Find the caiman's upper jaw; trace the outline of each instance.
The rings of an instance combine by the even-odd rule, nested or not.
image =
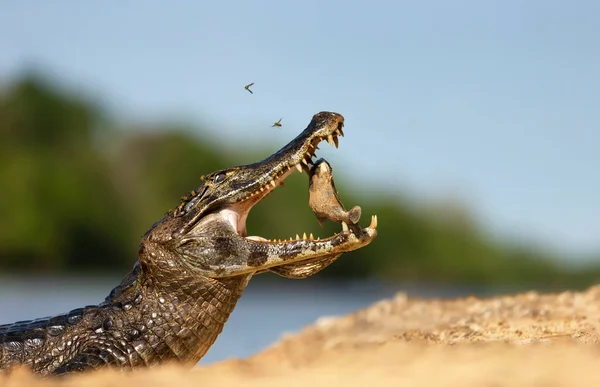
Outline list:
[[[239,201],[244,201],[257,196],[261,199],[272,189],[282,183],[296,168],[301,174],[303,170],[308,172],[313,162],[313,158],[320,142],[327,140],[331,146],[338,147],[339,141],[337,136],[343,136],[344,117],[339,114],[328,112],[322,112],[315,115],[306,129],[293,140],[276,153],[261,161],[247,166],[254,174],[253,188],[246,191]]]

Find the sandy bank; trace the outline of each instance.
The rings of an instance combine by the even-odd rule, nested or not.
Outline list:
[[[479,299],[472,297],[447,301],[408,299],[403,293],[390,300],[385,300],[350,315],[338,318],[323,318],[299,333],[285,337],[272,347],[246,360],[232,360],[191,370],[170,366],[126,374],[104,372],[56,381],[39,381],[22,371],[0,379],[0,385],[15,386],[33,385],[106,386],[142,385],[147,386],[171,385],[184,386],[213,385],[260,386],[314,386],[340,384],[347,386],[384,385],[437,386],[487,386],[532,385],[573,386],[600,385],[600,351],[598,329],[600,322],[600,286],[585,291],[543,295],[533,292],[512,296]]]

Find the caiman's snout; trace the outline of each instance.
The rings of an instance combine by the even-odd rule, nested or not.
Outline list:
[[[341,114],[333,112],[321,112],[314,115],[309,126],[313,125],[317,128],[327,128],[325,127],[335,128],[337,133],[343,136],[343,132],[342,129],[344,125],[344,118]]]
[[[313,163],[312,158],[318,148],[319,143],[325,140],[332,146],[338,147],[338,136],[344,136],[343,128],[344,124],[344,118],[341,114],[333,112],[321,112],[314,115],[306,129],[302,132],[293,140],[279,151],[266,159],[256,164],[269,168],[274,171],[277,171],[295,168],[300,172],[304,170],[308,172],[310,167]]]
[[[312,127],[316,128],[315,133],[317,138],[320,138],[315,146],[323,139],[327,139],[330,145],[338,147],[338,136],[344,136],[343,130],[344,122],[344,117],[340,114],[332,112],[321,112],[314,115],[307,129]]]

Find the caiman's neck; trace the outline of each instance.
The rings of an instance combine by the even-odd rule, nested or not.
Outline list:
[[[133,313],[142,324],[134,324],[148,330],[143,333],[149,343],[154,341],[173,354],[173,360],[196,364],[217,339],[252,275],[246,275],[216,279],[200,276],[179,260],[164,256],[151,262],[146,261],[149,257],[141,254],[139,259],[132,270],[106,299],[105,304],[130,304]],[[149,351],[141,356],[146,364],[151,364],[165,361],[164,349],[160,348],[161,358],[155,358],[151,346]]]

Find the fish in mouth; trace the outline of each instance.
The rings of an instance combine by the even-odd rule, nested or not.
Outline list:
[[[164,219],[166,227],[173,231],[170,240],[172,249],[188,264],[205,276],[215,278],[270,271],[289,278],[303,278],[316,273],[339,257],[342,253],[352,251],[367,245],[377,236],[377,218],[373,215],[370,225],[365,228],[355,225],[345,228],[339,233],[324,239],[316,239],[303,233],[287,240],[273,240],[260,236],[247,236],[246,221],[250,210],[295,171],[310,173],[313,158],[320,142],[327,141],[333,146],[338,147],[339,136],[343,136],[344,117],[334,112],[321,112],[314,115],[307,128],[293,140],[276,153],[258,162],[217,171],[205,176],[202,185],[195,190],[191,196],[182,201],[169,219]],[[153,234],[162,235],[160,223],[150,231],[149,239]]]
[[[323,159],[318,159],[310,170],[309,197],[309,204],[316,216],[321,226],[327,219],[341,224],[344,230],[348,228],[348,224],[355,225],[360,219],[362,210],[359,206],[355,206],[347,212],[339,197],[334,182],[332,169],[328,162]]]

